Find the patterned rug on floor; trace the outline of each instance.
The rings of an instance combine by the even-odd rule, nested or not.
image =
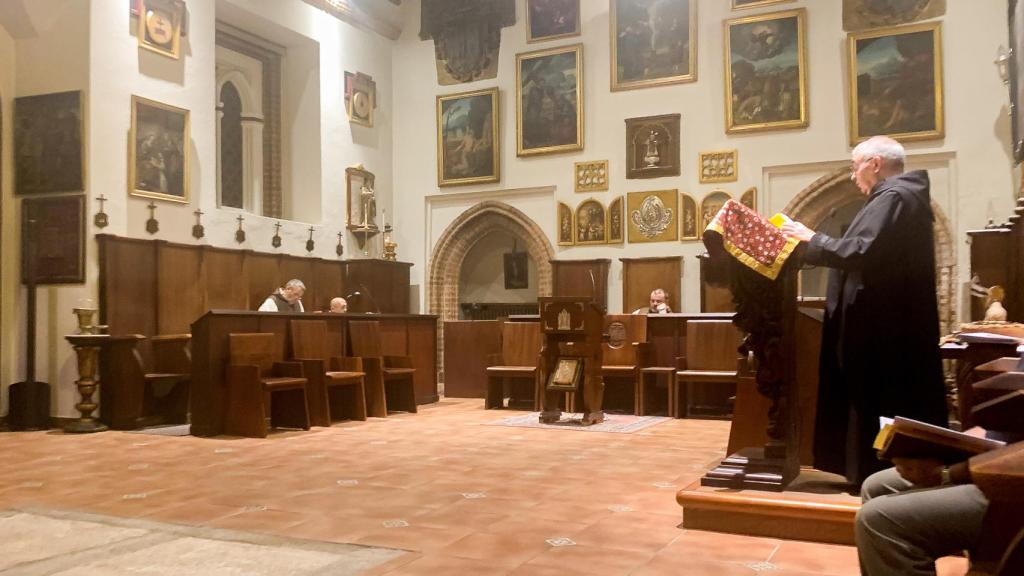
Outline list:
[[[612,414],[606,414],[604,421],[599,424],[584,426],[582,422],[582,414],[574,413],[563,413],[558,423],[546,424],[538,422],[539,413],[533,412],[523,415],[519,415],[488,423],[485,425],[498,425],[518,427],[539,428],[598,432],[631,433],[653,426],[669,419],[668,417],[654,416],[643,416]]]

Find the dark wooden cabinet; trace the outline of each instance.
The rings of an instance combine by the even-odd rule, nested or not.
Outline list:
[[[697,256],[699,263],[700,287],[700,312],[708,313],[735,312],[735,307],[731,292],[727,286],[720,286],[710,284],[707,279],[709,258],[707,253],[703,253]]]
[[[360,295],[350,299],[349,308],[353,312],[371,312],[405,314],[409,314],[410,263],[371,259],[351,260],[345,262],[346,276],[346,285],[351,293],[358,291]]]
[[[483,320],[479,321],[444,321],[444,385],[446,397],[471,398],[484,398],[487,384],[486,369],[488,365],[488,356],[501,353],[501,322],[494,320]]]
[[[610,264],[610,259],[592,259],[590,260],[551,260],[553,279],[553,290],[552,295],[558,297],[572,297],[592,299],[603,311],[607,311],[608,305],[608,279]]]

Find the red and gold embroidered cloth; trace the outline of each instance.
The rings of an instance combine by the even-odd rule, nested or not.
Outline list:
[[[710,232],[717,234],[721,239],[723,248],[731,255],[745,265],[768,278],[774,280],[778,275],[787,259],[800,241],[794,238],[787,239],[776,226],[757,213],[735,200],[728,200],[707,227],[704,233],[704,243],[717,240],[708,237]]]

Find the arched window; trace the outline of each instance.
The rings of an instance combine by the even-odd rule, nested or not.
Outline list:
[[[237,89],[232,82],[225,82],[221,90],[220,97],[221,108],[220,123],[220,202],[221,206],[243,209],[245,205],[244,186],[242,116],[242,103]]]

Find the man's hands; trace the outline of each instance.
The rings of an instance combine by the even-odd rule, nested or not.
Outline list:
[[[918,487],[931,487],[940,485],[942,481],[942,471],[944,466],[941,461],[934,459],[898,458],[893,458],[892,461],[901,477]]]
[[[788,238],[796,238],[801,241],[806,242],[811,240],[815,232],[799,222],[786,222],[781,228],[781,232]]]

